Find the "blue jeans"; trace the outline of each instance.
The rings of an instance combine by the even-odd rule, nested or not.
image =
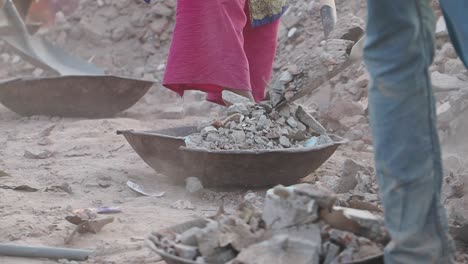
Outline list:
[[[435,20],[429,0],[368,0],[368,15],[367,38],[364,50],[364,59],[371,78],[369,89],[369,108],[375,153],[376,168],[385,215],[386,224],[393,240],[385,249],[385,264],[392,264],[424,264],[433,263],[448,264],[453,263],[453,243],[448,235],[446,213],[441,201],[441,189],[443,180],[441,155],[436,125],[435,105],[428,68],[433,61]],[[442,0],[443,11],[446,15],[452,39],[456,48],[466,65],[468,48],[468,1],[460,0]]]

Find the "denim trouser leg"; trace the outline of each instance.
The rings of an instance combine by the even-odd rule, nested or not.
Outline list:
[[[451,40],[460,58],[468,69],[468,1],[439,0],[441,5],[449,32]]]
[[[369,106],[375,153],[375,161],[387,226],[392,237],[392,241],[386,249],[385,256],[386,264],[402,263],[421,264],[435,263],[451,264],[452,244],[447,233],[447,221],[444,208],[441,203],[442,170],[440,150],[436,127],[435,105],[428,70],[434,56],[434,17],[428,0],[368,0],[368,14],[367,37],[364,57],[371,79],[369,90]]]

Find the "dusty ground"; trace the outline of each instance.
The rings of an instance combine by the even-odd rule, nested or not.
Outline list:
[[[96,120],[49,117],[21,117],[0,105],[0,169],[9,175],[0,177],[0,185],[16,186],[27,185],[40,190],[36,192],[22,192],[0,188],[0,243],[12,243],[64,247],[64,239],[74,227],[63,218],[73,209],[106,206],[119,206],[123,212],[113,215],[116,220],[97,234],[77,235],[69,246],[75,248],[107,249],[115,253],[93,258],[86,263],[155,263],[159,257],[145,248],[134,249],[150,231],[170,226],[203,215],[215,214],[223,196],[231,208],[249,190],[209,190],[203,198],[191,197],[182,186],[173,186],[163,175],[159,175],[143,162],[122,136],[115,133],[119,129],[152,130],[209,120],[220,114],[220,108],[204,102],[199,95],[191,95],[182,100],[164,90],[158,83],[162,76],[173,22],[174,0],[163,1],[169,9],[155,17],[147,17],[157,9],[149,9],[138,1],[101,1],[81,0],[81,6],[65,25],[59,23],[56,28],[44,34],[64,48],[87,59],[93,57],[95,63],[107,69],[112,73],[154,80],[157,84],[135,106],[113,118]],[[335,184],[346,159],[351,159],[366,167],[372,167],[372,149],[367,118],[363,108],[352,115],[364,117],[361,123],[345,122],[331,118],[337,116],[344,120],[347,113],[339,107],[344,102],[354,102],[353,108],[366,97],[365,86],[367,82],[364,67],[357,65],[323,87],[315,94],[301,102],[314,111],[330,131],[350,138],[350,144],[342,147],[320,168],[303,180],[311,182],[318,180],[331,185]],[[293,0],[290,12],[286,14],[281,28],[278,55],[275,65],[275,74],[288,64],[304,66],[309,58],[317,55],[310,52],[323,38],[314,1]],[[8,52],[0,44],[0,78],[30,75],[41,76],[45,75]],[[456,146],[466,151],[458,142],[463,141],[466,124],[458,118],[457,124],[443,140],[451,152]],[[365,1],[338,1],[338,15],[353,14],[362,18],[365,14]],[[139,196],[125,185],[127,180],[131,180],[153,191],[165,191],[166,195],[161,198]],[[463,175],[466,167],[459,158],[449,159],[447,175]],[[57,263],[52,261],[0,257],[0,263]],[[442,54],[431,71],[447,72],[447,58],[439,47],[438,54]],[[25,151],[40,152],[46,150],[54,154],[47,159],[29,159],[24,156]],[[58,192],[45,192],[46,188],[68,182],[74,193]],[[170,207],[178,200],[190,200],[196,210],[175,209]],[[165,119],[169,105],[178,118]],[[289,39],[286,34],[295,27],[297,33]],[[145,15],[137,16],[133,14],[144,9]],[[450,100],[440,96],[439,104]],[[51,128],[50,135],[44,137],[43,132]],[[260,194],[265,190],[254,190]]]
[[[105,206],[119,206],[123,212],[115,215],[115,222],[104,228],[100,233],[77,236],[69,246],[78,248],[114,247],[126,245],[135,245],[151,231],[162,228],[191,219],[197,216],[213,214],[219,205],[219,196],[228,195],[228,204],[232,205],[248,190],[218,190],[210,196],[200,199],[188,195],[183,186],[174,186],[163,176],[157,174],[143,162],[131,148],[124,138],[115,134],[117,129],[159,129],[194,122],[202,118],[187,118],[179,120],[161,120],[145,121],[129,118],[120,118],[92,120],[39,117],[23,118],[2,107],[0,108],[1,152],[0,168],[10,175],[0,178],[1,185],[26,185],[39,189],[39,192],[30,193],[0,189],[0,224],[1,230],[0,241],[22,244],[54,246],[64,246],[63,239],[74,227],[63,219],[71,209]],[[151,263],[156,256],[145,249],[96,258],[88,263],[108,263],[113,260],[117,263]],[[355,156],[354,152],[342,148],[316,173],[320,175],[336,175],[342,161],[347,156]],[[125,185],[127,180],[131,180],[154,191],[165,191],[166,195],[161,198],[139,196]],[[24,158],[24,150],[48,150],[54,153],[50,158],[38,160]],[[190,201],[196,206],[195,210],[172,209],[170,205],[181,199]],[[74,193],[56,192],[45,192],[46,187],[68,183],[71,187]],[[0,258],[1,263],[55,263],[48,261],[4,258]],[[55,125],[49,136],[51,143],[47,146],[38,146],[42,131]],[[371,155],[363,153],[359,161],[369,163]]]

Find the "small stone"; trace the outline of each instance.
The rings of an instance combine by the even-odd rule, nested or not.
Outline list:
[[[444,66],[444,72],[445,74],[454,75],[458,74],[464,71],[465,69],[465,68],[462,62],[458,59],[448,59]]]
[[[334,191],[339,194],[348,192],[352,190],[356,187],[358,183],[357,176],[358,172],[361,171],[365,170],[365,168],[354,161],[350,159],[346,159],[343,165],[342,173],[339,180],[337,185]]]
[[[277,235],[272,238],[253,245],[244,250],[243,249],[232,263],[255,263],[282,264],[286,263],[303,264],[319,263],[321,247],[319,242],[291,237],[287,235]]]
[[[217,129],[213,126],[210,126],[206,127],[202,129],[202,133],[204,134],[217,131]]]
[[[259,119],[257,123],[256,130],[258,131],[262,130],[266,128],[267,117],[264,115],[262,115]]]
[[[231,136],[235,143],[239,144],[245,142],[246,138],[246,135],[244,131],[240,130],[236,130],[232,132]]]
[[[25,150],[24,155],[25,158],[30,159],[45,159],[49,158],[53,156],[53,153],[47,150],[38,152],[28,151],[30,150]]]
[[[151,30],[155,33],[159,35],[163,33],[167,28],[169,24],[169,23],[168,19],[163,17],[164,18],[160,18],[153,21],[150,25]]]
[[[435,32],[437,37],[441,37],[448,36],[448,32],[447,27],[445,20],[443,16],[440,16],[436,24],[436,28]]]
[[[467,87],[468,86],[468,82],[465,82],[461,80],[456,77],[441,73],[437,72],[433,72],[431,75],[432,84],[434,88],[442,89],[463,88]]]
[[[292,38],[296,33],[297,32],[297,28],[293,27],[295,28],[291,28],[288,32],[287,36],[288,38]]]
[[[303,123],[311,129],[317,134],[321,135],[322,134],[326,134],[327,132],[325,128],[311,115],[305,111],[305,109],[301,106],[299,106],[296,111],[296,117]]]
[[[342,119],[347,116],[364,115],[364,109],[359,103],[348,100],[340,99],[336,101],[335,101],[332,106],[329,107],[329,111],[327,113],[328,118],[332,119],[330,120],[338,121],[338,122]]]
[[[368,86],[369,80],[369,76],[368,78],[367,74],[364,74],[362,75],[356,80],[355,85],[360,88],[366,88]]]
[[[286,187],[279,185],[267,191],[262,217],[269,229],[281,229],[287,227],[295,226],[303,224],[311,223],[318,219],[318,205],[316,201],[311,199],[303,199],[304,197],[295,193],[293,187]]]
[[[185,186],[188,193],[193,194],[201,194],[203,191],[203,186],[199,178],[195,177],[189,177],[185,179]]]
[[[45,71],[39,68],[35,68],[32,74],[33,74],[34,77],[37,78],[43,75],[44,72]]]
[[[302,132],[307,130],[307,127],[301,122],[297,122],[297,126],[298,130]]]
[[[289,126],[293,128],[297,128],[298,124],[296,120],[295,121],[294,116],[293,118],[292,116],[288,118],[286,122],[287,122]]]
[[[215,133],[208,133],[208,135],[207,135],[205,140],[208,142],[216,143],[220,143],[224,141],[219,134]]]
[[[168,7],[162,3],[158,3],[152,7],[151,10],[151,11],[160,16],[168,17],[172,16],[173,10]]]
[[[368,121],[367,120],[364,116],[360,115],[357,115],[353,116],[347,116],[341,119],[339,122],[345,129],[349,129],[359,124],[364,124]]]
[[[248,98],[247,98],[232,92],[227,90],[224,90],[222,93],[222,97],[223,101],[227,103],[232,105],[239,104],[243,104],[244,106],[252,103],[251,102]]]
[[[224,125],[225,126],[231,122],[238,123],[240,123],[244,118],[244,116],[242,114],[238,113],[231,115],[227,117],[227,118],[222,121],[222,122]]]
[[[294,79],[293,75],[289,72],[287,71],[283,71],[280,76],[278,80],[284,84],[286,84],[290,82]]]
[[[251,113],[252,118],[259,118],[263,115],[265,115],[265,111],[263,110],[256,110],[252,111],[252,115]]]
[[[228,107],[227,111],[228,115],[233,115],[239,113],[243,115],[249,115],[249,112],[246,105],[245,104],[237,103],[238,104],[234,104]]]
[[[197,227],[193,227],[184,232],[180,234],[179,238],[178,238],[181,243],[185,245],[193,246],[197,246],[197,243],[196,236],[200,234],[202,231],[201,229]]]
[[[291,144],[288,138],[284,136],[281,136],[279,139],[279,141],[280,145],[281,145],[286,148],[292,147],[291,146]]]
[[[268,142],[259,137],[255,137],[254,139],[255,143],[257,143],[259,145],[263,146],[268,144]]]
[[[274,131],[267,133],[266,136],[268,139],[276,139],[280,138],[280,134],[278,132]]]
[[[363,132],[361,130],[357,129],[350,129],[344,136],[344,137],[350,140],[354,141],[362,139],[364,136]]]
[[[335,244],[330,242],[327,242],[323,244],[323,248],[325,257],[323,264],[332,264],[336,257],[339,255],[340,251],[341,251],[339,246]]]
[[[448,42],[449,43],[444,44],[441,49],[440,51],[440,55],[443,57],[451,59],[457,59],[458,57],[455,49],[452,44]]]
[[[180,244],[175,244],[174,246],[174,250],[177,256],[184,259],[191,260],[195,259],[198,253],[198,251],[197,247]]]
[[[190,201],[186,200],[179,200],[177,201],[171,205],[171,208],[175,209],[184,210],[193,210],[197,209],[195,207]]]

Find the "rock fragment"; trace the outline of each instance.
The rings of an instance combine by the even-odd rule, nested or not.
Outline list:
[[[318,205],[316,201],[306,197],[299,195],[295,193],[293,187],[285,187],[281,185],[267,191],[262,217],[268,227],[272,229],[279,229],[292,226],[314,222],[318,219]]]
[[[311,129],[317,134],[322,135],[320,134],[325,134],[327,133],[325,128],[311,115],[305,111],[305,109],[301,106],[299,106],[296,111],[296,117],[303,123]]]
[[[320,253],[321,248],[320,244],[311,242],[306,240],[291,238],[285,235],[279,235],[269,240],[256,244],[241,252],[231,264],[239,263],[250,264],[257,264],[261,263],[266,264],[282,264],[286,263],[303,264],[319,263]]]
[[[190,194],[199,195],[203,192],[203,186],[200,180],[196,177],[189,177],[185,179],[187,193],[188,191]]]
[[[224,90],[222,93],[222,97],[223,101],[230,105],[238,104],[247,105],[253,103],[247,98],[242,96],[227,90]]]

